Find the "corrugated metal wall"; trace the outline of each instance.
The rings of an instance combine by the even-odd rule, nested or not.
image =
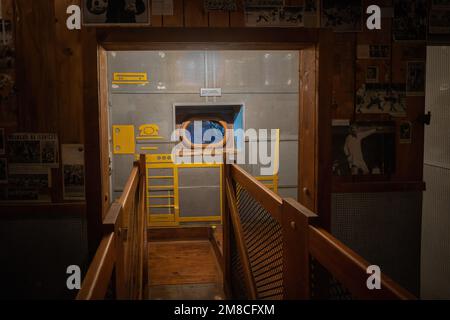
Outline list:
[[[427,49],[426,109],[432,113],[431,125],[426,127],[425,134],[424,178],[427,185],[427,190],[424,194],[423,209],[422,232],[421,281],[421,297],[427,299],[450,299],[450,47],[434,46]]]

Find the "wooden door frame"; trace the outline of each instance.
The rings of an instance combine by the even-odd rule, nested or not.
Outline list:
[[[91,253],[95,252],[102,235],[102,220],[109,207],[110,199],[109,174],[109,162],[107,72],[106,52],[128,50],[298,50],[302,52],[300,85],[303,93],[300,97],[299,163],[298,192],[299,202],[320,215],[322,226],[329,230],[330,225],[331,195],[331,108],[333,35],[331,30],[298,28],[149,28],[138,29],[110,28],[84,28],[82,34],[83,52],[84,108],[86,164],[86,187],[87,221],[89,248]],[[310,113],[301,114],[308,109]],[[314,102],[314,108],[309,107]]]

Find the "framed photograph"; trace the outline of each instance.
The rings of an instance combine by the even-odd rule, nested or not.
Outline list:
[[[417,0],[413,1],[409,0],[394,0],[393,39],[399,41],[426,41],[427,31],[427,0]]]
[[[356,112],[360,114],[389,114],[393,116],[406,116],[406,101],[405,84],[374,84],[368,83],[363,85],[357,90],[356,101]]]
[[[245,7],[246,26],[253,27],[299,27],[303,26],[304,7],[299,6],[291,7]]]
[[[372,59],[370,60],[382,59],[387,60],[385,59],[390,59],[391,53],[391,49],[390,45],[358,45],[357,48],[357,59]]]
[[[50,169],[40,166],[20,166],[22,167],[9,168],[8,180],[8,184],[5,189],[4,193],[1,197],[1,201],[12,202],[20,201],[21,202],[51,202],[50,187],[51,184],[50,179]]]
[[[404,121],[400,123],[399,130],[399,140],[400,144],[410,144],[412,141],[412,126],[411,122],[407,121]]]
[[[408,96],[425,96],[425,61],[414,61],[407,63],[407,72],[406,95]]]
[[[379,67],[377,66],[369,66],[367,67],[366,76],[366,83],[378,83],[379,81]]]
[[[333,174],[337,176],[378,175],[388,175],[394,173],[395,169],[395,124],[392,122],[360,122],[347,125],[334,125],[332,130],[333,138]]]
[[[100,26],[141,26],[150,24],[150,4],[149,0],[83,0],[82,13],[82,17],[83,25]]]
[[[363,12],[361,0],[348,0],[344,1],[326,0],[322,0],[321,25],[324,28],[330,28],[337,32],[356,32],[362,30],[362,20]]]
[[[7,159],[3,158],[0,158],[0,184],[6,184],[8,181],[8,172],[7,163]]]
[[[4,155],[5,153],[6,145],[5,134],[5,130],[4,128],[0,128],[0,155]]]

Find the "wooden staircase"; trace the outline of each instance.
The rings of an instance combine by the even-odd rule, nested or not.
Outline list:
[[[292,199],[283,199],[236,165],[225,165],[224,189],[226,202],[222,230],[188,228],[184,229],[147,229],[145,201],[146,192],[145,159],[142,155],[139,161],[135,163],[121,198],[112,205],[104,221],[104,236],[84,280],[77,299],[81,300],[102,299],[170,299],[193,300],[234,299],[268,300],[317,299],[415,299],[415,297],[384,274],[381,275],[381,290],[370,290],[367,285],[369,263],[320,227],[316,214],[307,209]]]

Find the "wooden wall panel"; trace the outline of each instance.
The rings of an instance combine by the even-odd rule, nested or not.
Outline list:
[[[163,21],[163,26],[166,27],[183,27],[184,25],[184,1],[182,0],[177,0],[179,1],[174,1],[174,11],[172,16],[164,16],[162,17]]]
[[[15,4],[16,20],[16,60],[18,95],[19,129],[26,131],[49,132],[57,132],[59,127],[57,104],[56,66],[55,45],[54,11],[53,0],[16,0]]]
[[[56,74],[56,83],[57,105],[59,112],[58,122],[59,132],[59,138],[61,143],[81,143],[84,141],[83,118],[83,71],[80,65],[82,60],[81,39],[81,31],[77,30],[70,31],[66,27],[66,23],[67,15],[66,10],[69,5],[75,3],[79,4],[81,0],[59,0],[54,2],[55,8],[55,26],[56,36],[55,40]]]
[[[185,27],[208,27],[208,16],[207,12],[205,12],[203,4],[203,0],[189,0],[184,2],[184,21]]]
[[[227,12],[216,11],[212,11],[208,13],[209,25],[209,27],[229,27],[230,21],[230,14]]]

